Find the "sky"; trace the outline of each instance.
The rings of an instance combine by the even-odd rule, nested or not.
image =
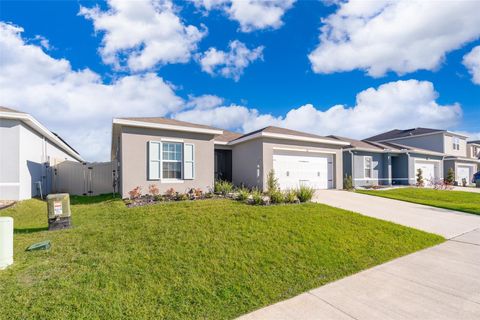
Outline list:
[[[270,0],[202,0],[16,1],[1,0],[0,5],[0,105],[30,113],[47,127],[60,135],[88,161],[108,161],[110,157],[111,125],[113,117],[158,116],[205,124],[240,132],[247,132],[272,125],[324,135],[336,134],[361,139],[389,130],[422,127],[448,129],[480,140],[480,1],[402,1]]]

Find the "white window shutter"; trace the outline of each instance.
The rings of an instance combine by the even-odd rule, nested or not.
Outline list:
[[[186,144],[188,143],[184,144],[184,174],[183,176],[185,180],[191,180],[195,178],[195,148],[193,144]]]
[[[160,156],[161,150],[161,143],[152,141],[148,141],[148,174],[149,180],[156,180],[160,179],[160,174],[161,170],[160,166],[161,162]]]

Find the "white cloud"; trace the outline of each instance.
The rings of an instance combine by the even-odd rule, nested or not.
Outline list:
[[[171,63],[184,63],[189,61],[193,52],[197,50],[197,44],[206,33],[206,30],[200,30],[196,27],[191,25],[185,25],[176,13],[171,0],[140,0],[134,1],[108,0],[109,11],[102,11],[99,7],[89,8],[81,7],[79,14],[93,21],[95,30],[103,33],[102,46],[99,51],[104,62],[113,65],[117,68],[121,68],[125,62],[130,70],[135,71],[147,70],[159,65]]]
[[[231,78],[238,82],[244,70],[249,64],[259,59],[263,59],[263,51],[264,47],[260,46],[254,49],[248,49],[245,44],[237,40],[236,40],[229,43],[229,52],[222,51],[212,47],[202,54],[197,57],[201,66],[202,70],[212,75],[220,75],[227,78]]]
[[[108,160],[110,151],[110,134],[112,117],[121,116],[158,116],[177,111],[183,104],[183,100],[176,95],[172,87],[161,78],[152,73],[119,78],[110,83],[103,82],[100,76],[88,69],[74,71],[68,60],[51,58],[38,46],[26,43],[21,36],[22,28],[0,22],[0,71],[0,105],[16,109],[30,113],[49,128],[62,136],[88,160]]]
[[[393,0],[371,1],[351,0],[340,4],[336,12],[321,21],[325,24],[320,29],[320,43],[317,47],[309,56],[314,72],[321,73],[328,73],[350,71],[357,69],[364,70],[371,76],[378,77],[389,71],[403,74],[420,70],[436,70],[444,60],[446,53],[459,48],[465,44],[480,37],[480,1],[435,1],[413,0],[401,1]]]
[[[463,63],[465,66],[469,71],[472,76],[472,80],[475,84],[479,84],[480,86],[480,46],[475,46],[469,53],[465,55],[463,59]]]
[[[244,106],[232,105],[228,106],[220,105],[206,110],[197,108],[191,110],[178,112],[175,117],[182,120],[200,122],[224,128],[236,129],[245,132],[255,130],[270,125],[282,126],[291,129],[325,135],[336,134],[356,138],[365,138],[372,135],[395,128],[399,129],[420,126],[438,128],[451,128],[458,124],[462,117],[462,110],[459,104],[441,105],[436,102],[438,94],[434,89],[433,84],[427,81],[408,80],[387,83],[375,88],[369,88],[356,95],[356,106],[350,107],[342,105],[336,105],[324,110],[314,107],[311,103],[291,110],[284,116],[275,117],[269,114],[260,114],[257,110],[248,108]]]
[[[267,1],[263,0],[189,0],[194,2],[197,7],[201,7],[208,11],[215,9],[219,9],[224,11],[228,15],[230,19],[239,22],[241,31],[246,32],[263,29],[276,29],[282,26],[283,23],[282,18],[285,12],[291,8],[296,0],[271,0]]]

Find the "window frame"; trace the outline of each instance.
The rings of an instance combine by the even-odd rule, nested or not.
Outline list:
[[[184,143],[176,141],[170,141],[166,140],[161,142],[161,147],[160,176],[160,180],[168,182],[173,181],[183,181],[184,170],[183,165],[183,160],[184,156],[183,153]],[[164,146],[169,144],[178,145],[180,145],[180,160],[168,160],[164,158]],[[164,163],[180,163],[180,178],[165,178],[164,175]],[[174,154],[177,153],[175,149]],[[168,149],[167,152],[169,152]]]
[[[364,156],[363,171],[364,178],[372,179],[373,177],[373,157],[371,156]],[[367,159],[369,160],[370,168],[367,168]],[[366,174],[367,170],[369,170],[369,175]]]
[[[456,137],[453,137],[453,150],[460,150],[460,138]]]

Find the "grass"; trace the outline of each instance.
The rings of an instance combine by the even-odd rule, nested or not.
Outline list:
[[[232,318],[395,258],[443,242],[442,237],[319,204],[283,205],[264,207],[255,207],[228,200],[211,200],[168,203],[127,209],[120,200],[106,197],[100,200],[73,198],[72,213],[74,229],[46,232],[46,204],[38,200],[28,200],[6,210],[0,211],[1,215],[13,216],[15,220],[15,264],[0,273],[0,319],[225,319]],[[48,239],[53,242],[50,251],[24,252],[30,244]]]
[[[480,214],[480,194],[471,192],[438,190],[421,188],[399,188],[382,191],[364,190],[357,190],[357,192],[365,194],[400,200],[442,208],[465,212],[467,213]]]

